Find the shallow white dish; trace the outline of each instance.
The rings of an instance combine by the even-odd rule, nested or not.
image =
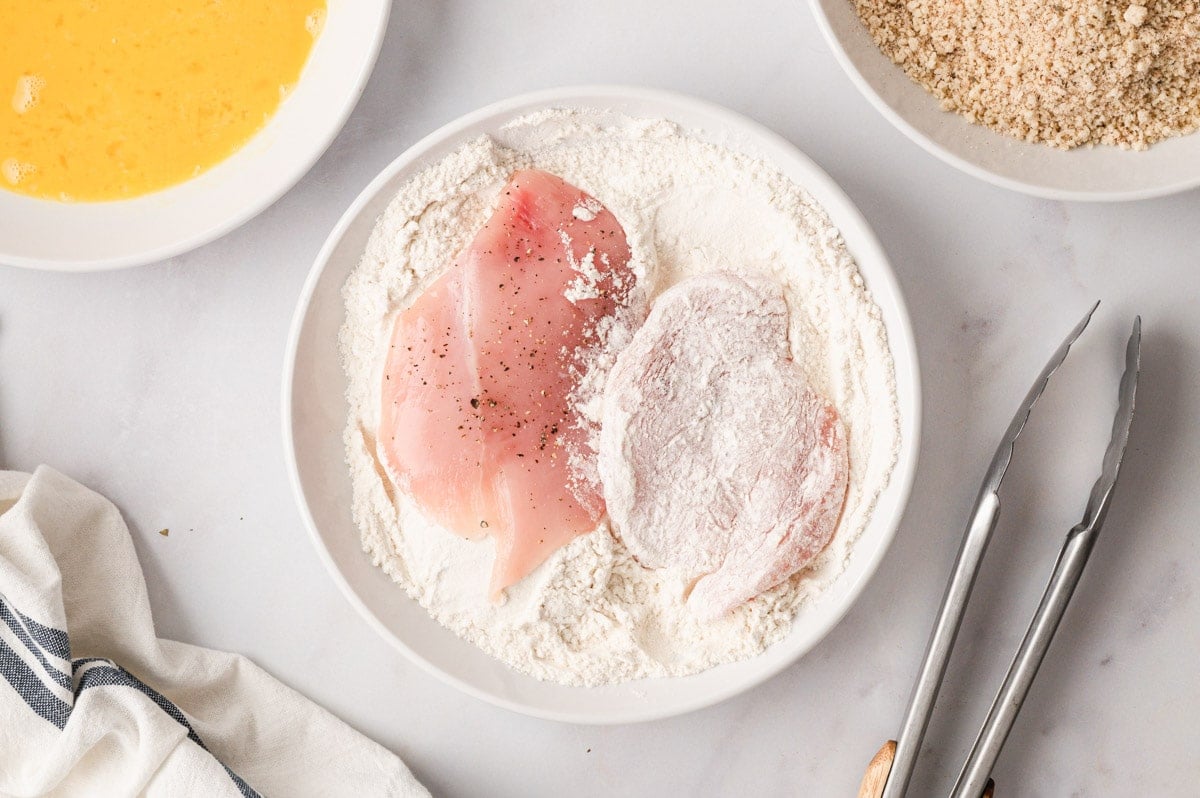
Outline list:
[[[375,62],[385,31],[392,0],[329,0],[325,26],[294,89],[263,129],[229,158],[188,182],[134,199],[97,203],[66,203],[36,199],[0,189],[0,263],[23,267],[63,271],[90,271],[133,266],[161,260],[201,246],[251,219],[278,199],[310,169],[337,135],[361,94]]]
[[[878,49],[856,12],[852,0],[809,0],[813,13],[838,61],[864,96],[896,127],[930,153],[970,175],[1009,189],[1051,199],[1082,201],[1111,201],[1134,200],[1170,194],[1200,186],[1200,133],[1167,140],[1139,153],[1113,147],[1079,148],[1069,151],[1014,140],[980,125],[973,125],[957,114],[941,110],[936,98],[916,83]]]
[[[345,595],[378,632],[428,671],[478,698],[533,716],[580,723],[623,723],[666,717],[707,706],[741,692],[771,677],[811,649],[844,615],[878,565],[899,523],[915,470],[919,431],[919,381],[917,357],[906,309],[883,251],[857,211],[830,178],[785,140],[734,113],[697,100],[663,92],[615,87],[588,87],[547,91],[510,99],[468,115],[427,136],[389,165],[358,197],[338,222],[317,258],[294,316],[283,380],[283,431],[287,460],[300,508],[320,555]],[[759,657],[682,678],[657,679],[601,688],[577,688],[545,683],[516,672],[439,625],[364,554],[350,508],[351,486],[341,438],[348,411],[343,396],[346,385],[337,350],[338,332],[344,318],[341,286],[358,262],[377,219],[404,181],[480,134],[495,134],[510,119],[550,107],[582,107],[613,110],[637,117],[670,119],[697,135],[767,160],[812,193],[839,227],[883,313],[895,361],[903,443],[895,473],[844,572],[819,601],[803,609],[788,637]]]

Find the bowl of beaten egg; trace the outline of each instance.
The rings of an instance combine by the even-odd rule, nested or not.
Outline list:
[[[14,18],[6,20],[6,46],[0,49],[0,264],[66,271],[110,269],[158,261],[205,244],[257,215],[297,182],[331,143],[360,96],[380,48],[390,7],[390,0],[284,0],[274,3],[222,4],[188,0],[163,5],[152,0],[124,0],[105,4],[80,2],[19,4]]]

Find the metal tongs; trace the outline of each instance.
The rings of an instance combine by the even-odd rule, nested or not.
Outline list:
[[[1080,578],[1105,519],[1128,440],[1140,363],[1141,317],[1137,317],[1126,348],[1125,369],[1119,385],[1119,403],[1101,471],[1088,500],[1082,521],[1069,531],[1041,601],[953,789],[952,798],[991,798],[994,787],[990,774]],[[993,458],[974,506],[897,741],[887,741],[871,762],[860,787],[859,798],[903,798],[908,787],[933,708],[979,567],[1000,512],[999,488],[1011,460],[1015,442],[1025,425],[1033,406],[1096,310],[1098,302],[1068,335],[1033,384],[1011,422]]]

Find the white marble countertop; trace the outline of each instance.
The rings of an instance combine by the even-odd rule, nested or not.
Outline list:
[[[1100,316],[1037,410],[1005,487],[1005,509],[929,735],[913,795],[945,794],[1041,593],[1063,534],[1079,517],[1108,435],[1120,346],[1135,311],[1145,318],[1144,373],[1127,469],[1100,545],[997,768],[1001,796],[1195,796],[1200,772],[1193,739],[1200,710],[1200,563],[1196,561],[1200,436],[1199,193],[1134,204],[1093,206],[1040,201],[979,183],[927,155],[884,122],[841,73],[801,0],[744,4],[674,0],[573,3],[397,0],[383,54],[362,102],[330,151],[300,185],[257,219],[214,244],[165,263],[121,272],[70,276],[0,268],[0,465],[23,470],[48,462],[115,500],[133,529],[161,636],[243,653],[402,756],[438,796],[852,796],[868,758],[898,724],[968,509],[996,439],[1030,380],[1066,330],[1095,297],[1105,300]],[[663,722],[612,728],[575,727],[521,717],[462,695],[406,661],[361,620],[327,577],[301,525],[285,473],[280,437],[279,387],[286,333],[301,285],[324,236],[368,179],[416,139],[463,112],[525,90],[589,81],[673,88],[724,104],[777,130],[826,168],[864,212],[892,258],[914,321],[924,375],[925,406],[921,461],[912,501],[887,560],[845,620],[807,657],[759,689],[709,709]]]

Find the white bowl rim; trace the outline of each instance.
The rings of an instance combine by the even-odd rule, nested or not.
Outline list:
[[[322,133],[313,140],[307,152],[295,161],[292,169],[274,185],[245,206],[219,223],[173,242],[123,255],[104,258],[66,260],[59,258],[40,258],[0,253],[0,264],[26,269],[57,272],[80,273],[114,270],[156,263],[203,246],[240,227],[270,207],[295,186],[316,164],[340,133],[364,92],[377,60],[387,31],[392,2],[387,0],[379,4],[380,12],[374,28],[375,32],[366,49],[367,56],[340,106]]]
[[[1151,188],[1110,191],[1084,191],[1051,188],[1011,178],[982,167],[947,150],[901,116],[874,88],[849,57],[821,4],[821,0],[809,0],[809,6],[827,44],[843,70],[870,104],[894,126],[928,153],[967,174],[1003,188],[1048,200],[1103,203],[1126,202],[1157,198],[1184,192],[1200,186],[1200,175]]]
[[[764,126],[725,107],[678,92],[616,84],[584,84],[532,91],[494,102],[448,122],[409,147],[381,171],[356,197],[328,235],[302,288],[287,340],[281,390],[281,421],[286,465],[297,505],[316,552],[345,598],[380,636],[427,673],[473,697],[500,708],[545,720],[586,725],[613,725],[644,722],[682,715],[720,703],[766,682],[807,654],[840,622],[865,589],[894,540],[907,507],[915,476],[920,444],[922,409],[920,366],[911,322],[903,295],[883,247],[854,204],[833,179],[795,145]],[[874,551],[870,553],[859,579],[849,588],[841,606],[820,625],[811,645],[758,674],[665,710],[649,708],[601,717],[536,708],[490,693],[440,669],[397,636],[361,599],[339,569],[318,528],[302,486],[293,432],[293,390],[297,354],[304,323],[316,288],[336,246],[363,209],[396,174],[418,160],[430,148],[485,119],[537,104],[552,107],[582,96],[593,96],[598,108],[606,100],[631,99],[688,106],[783,147],[810,169],[822,192],[840,200],[840,213],[856,222],[860,232],[854,243],[859,251],[869,250],[879,269],[872,279],[882,283],[895,306],[895,326],[888,324],[889,344],[896,353],[896,339],[911,358],[903,365],[908,369],[912,411],[907,430],[902,427],[901,452],[892,472],[889,490],[896,490],[896,513]]]

